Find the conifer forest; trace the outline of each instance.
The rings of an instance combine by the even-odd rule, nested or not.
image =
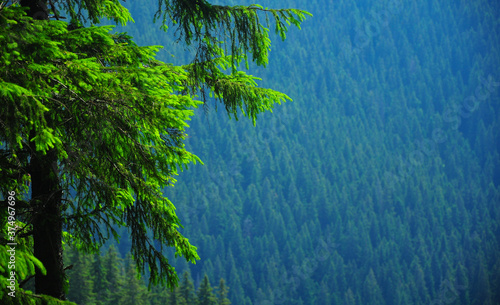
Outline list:
[[[0,304],[157,305],[411,305],[500,305],[500,2],[495,0],[288,0],[260,0],[257,4],[243,0],[0,0]]]

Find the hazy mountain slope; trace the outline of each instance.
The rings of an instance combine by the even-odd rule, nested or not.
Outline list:
[[[214,284],[221,277],[226,278],[233,304],[452,304],[498,304],[500,281],[499,223],[500,219],[500,146],[499,131],[500,107],[499,4],[494,1],[420,2],[414,1],[260,1],[263,6],[304,8],[315,15],[304,23],[302,31],[292,30],[283,44],[275,39],[268,69],[252,69],[252,73],[263,78],[262,85],[285,92],[295,100],[261,116],[255,129],[248,121],[233,122],[221,113],[201,111],[192,123],[187,144],[204,162],[206,166],[194,165],[179,177],[177,185],[165,192],[177,207],[185,228],[184,232],[199,249],[202,260],[190,268],[197,285],[206,272]],[[165,44],[164,60],[170,61],[169,53],[176,53],[176,63],[190,60],[178,48],[160,41],[165,35],[153,31],[153,25],[144,23],[149,5],[134,1],[131,9],[138,29],[128,31],[141,44]],[[180,272],[188,265],[178,260]]]

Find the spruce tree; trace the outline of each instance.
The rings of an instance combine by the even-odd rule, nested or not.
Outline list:
[[[119,304],[128,305],[144,305],[149,304],[149,300],[148,296],[147,289],[144,282],[140,278],[140,276],[137,272],[137,268],[133,259],[131,255],[129,254],[126,259],[126,274],[124,280],[124,285],[121,292],[121,298]]]
[[[152,289],[148,292],[150,303],[148,304],[153,305],[161,305],[168,304],[170,289],[158,285],[150,288]]]
[[[87,22],[94,26],[104,17],[124,25],[133,18],[118,0],[76,1],[21,0],[21,8],[1,2],[0,51],[0,100],[2,107],[0,114],[0,161],[7,170],[1,181],[2,197],[7,198],[7,191],[22,193],[22,184],[30,182],[31,194],[25,193],[25,205],[19,211],[28,229],[23,238],[33,238],[33,254],[45,267],[36,269],[35,280],[36,293],[64,299],[63,233],[70,244],[77,244],[81,251],[97,253],[106,240],[119,237],[115,231],[116,225],[130,228],[132,244],[131,251],[140,272],[148,271],[151,283],[175,286],[179,280],[175,270],[163,254],[163,248],[173,246],[177,254],[192,262],[199,258],[195,248],[178,230],[181,226],[172,202],[163,196],[162,189],[173,184],[178,172],[199,159],[184,148],[186,122],[199,102],[195,99],[197,94],[205,101],[208,92],[223,103],[227,113],[237,119],[239,110],[255,123],[258,114],[290,98],[284,94],[268,89],[257,87],[256,78],[238,70],[239,65],[251,61],[263,66],[267,65],[270,46],[268,30],[259,17],[270,16],[275,22],[276,33],[284,40],[290,23],[298,27],[305,18],[306,12],[293,9],[269,9],[256,5],[234,7],[213,5],[206,1],[160,0],[155,18],[161,20],[164,28],[171,22],[178,26],[179,41],[198,50],[192,62],[180,67],[157,61],[156,54],[160,47],[139,47],[126,34],[110,34],[111,27],[82,27]]]
[[[205,275],[198,289],[197,294],[197,304],[200,305],[216,305],[217,303],[217,299],[214,294],[207,275],[205,273]]]
[[[93,292],[95,295],[96,305],[106,305],[106,290],[109,285],[107,281],[107,269],[105,268],[104,259],[99,252],[94,255],[94,260],[91,267],[91,271],[94,278]]]
[[[77,251],[72,250],[73,254],[72,261],[71,263],[73,266],[69,274],[69,282],[68,299],[78,304],[85,304],[92,305],[96,304],[96,296],[94,292],[94,280],[95,278],[92,272],[92,258],[90,255],[86,255]]]
[[[231,303],[229,299],[227,297],[229,289],[225,284],[225,283],[224,279],[221,278],[220,280],[218,289],[217,293],[218,297],[217,296],[218,304],[219,305],[230,305]]]
[[[170,292],[169,297],[168,305],[186,305],[188,304],[182,295],[179,287],[175,287],[173,290],[173,291]]]
[[[119,255],[114,246],[115,245],[111,245],[103,258],[103,262],[106,273],[105,282],[107,285],[102,295],[103,300],[105,304],[118,304],[120,300],[121,296],[122,289],[124,289],[124,280],[122,260]]]
[[[364,281],[363,288],[363,296],[364,302],[369,303],[373,302],[377,304],[385,304],[382,294],[372,269],[370,269],[369,272]]]
[[[181,282],[179,288],[180,293],[183,298],[187,303],[188,304],[194,304],[196,298],[194,285],[190,278],[190,275],[188,271],[184,271]]]

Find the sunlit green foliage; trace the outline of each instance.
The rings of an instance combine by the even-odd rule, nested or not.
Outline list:
[[[54,21],[29,23],[18,8],[4,10],[9,21],[4,33],[17,33],[17,37],[4,35],[2,45],[16,44],[11,53],[20,53],[6,66],[1,80],[3,109],[1,118],[6,127],[2,132],[3,143],[13,155],[25,156],[29,134],[35,131],[37,148],[42,154],[52,148],[56,149],[59,161],[52,165],[60,168],[62,189],[75,191],[79,196],[65,200],[65,221],[69,236],[68,241],[88,250],[97,250],[109,234],[114,234],[113,224],[130,226],[134,235],[134,253],[143,271],[147,262],[155,283],[159,278],[159,274],[168,275],[169,283],[175,285],[174,271],[162,257],[161,249],[153,249],[146,228],[153,229],[153,238],[176,247],[178,254],[193,262],[197,257],[195,249],[176,229],[180,224],[171,202],[162,196],[162,189],[176,181],[173,176],[188,163],[199,160],[183,148],[184,130],[188,119],[197,103],[191,96],[179,94],[187,77],[183,69],[162,63],[153,59],[158,47],[138,47],[131,43],[116,43],[118,36],[109,34],[111,27],[92,27],[68,31],[65,23]],[[26,165],[30,160],[18,157],[15,161]],[[102,232],[98,225],[105,225],[106,231]]]
[[[25,258],[19,260],[18,284],[33,274],[35,265],[42,269],[41,262],[34,258],[30,245],[35,219],[42,217],[56,224],[63,222],[65,243],[85,252],[97,252],[106,240],[112,237],[118,240],[117,227],[129,227],[132,244],[131,252],[140,272],[147,273],[151,284],[163,283],[173,287],[179,282],[176,272],[163,253],[165,248],[174,247],[176,255],[194,263],[199,257],[195,248],[179,231],[181,225],[173,204],[163,194],[163,189],[174,184],[176,175],[189,164],[201,161],[184,148],[186,123],[199,103],[196,94],[204,101],[207,90],[224,103],[227,113],[236,117],[238,111],[251,118],[254,123],[258,114],[289,98],[283,93],[257,87],[256,78],[236,70],[239,62],[247,59],[247,53],[260,65],[266,65],[270,43],[266,27],[259,22],[258,12],[273,15],[277,30],[284,39],[287,25],[299,26],[307,13],[297,10],[268,10],[258,6],[219,7],[200,0],[192,10],[187,1],[165,1],[159,3],[159,12],[164,14],[164,26],[170,20],[182,29],[180,34],[187,45],[196,44],[199,52],[194,61],[183,66],[174,66],[155,59],[160,46],[138,47],[127,34],[111,34],[112,26],[81,27],[87,21],[96,25],[103,16],[123,25],[132,20],[128,11],[117,1],[77,1],[67,0],[50,6],[41,13],[50,13],[55,20],[34,20],[26,16],[26,8],[1,4],[0,9],[0,125],[0,160],[2,177],[0,187],[4,200],[10,190],[19,194],[21,229],[17,232],[18,250]],[[51,181],[51,189],[35,198],[30,198],[28,183],[38,184],[46,178]],[[223,47],[228,34],[231,48]],[[45,177],[34,178],[33,169],[38,174],[45,173]],[[70,24],[59,21],[66,14]],[[62,272],[57,266],[49,272]],[[89,295],[89,302],[94,302],[93,296]]]

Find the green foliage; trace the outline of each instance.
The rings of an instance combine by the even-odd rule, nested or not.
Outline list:
[[[268,70],[258,70],[267,85],[287,92],[296,102],[274,110],[273,116],[260,122],[256,130],[247,122],[231,125],[223,115],[212,113],[191,120],[190,138],[186,140],[188,150],[202,155],[206,166],[190,168],[173,188],[164,191],[177,208],[176,213],[186,226],[182,231],[198,249],[201,260],[193,267],[168,257],[177,270],[190,270],[196,279],[206,274],[212,282],[223,277],[231,287],[228,297],[235,304],[440,304],[494,304],[499,299],[499,234],[499,151],[498,89],[493,84],[491,95],[472,112],[451,107],[473,93],[481,82],[477,77],[492,74],[493,82],[498,82],[498,5],[491,1],[440,3],[389,1],[342,1],[334,5],[327,1],[297,2],[316,15],[301,37],[289,41],[285,48],[273,47],[273,57]],[[231,43],[216,44],[217,32],[208,36],[205,26],[199,23],[199,27],[189,27],[192,50],[201,58],[203,45],[218,56],[211,64],[185,65],[186,78],[182,90],[198,93],[203,101],[204,88],[219,90],[222,101],[229,95],[222,91],[251,84],[253,77],[232,72],[233,62],[242,63],[247,57],[232,56]],[[126,30],[135,35],[137,45],[168,44],[156,40],[162,36],[136,17],[138,28]],[[12,155],[4,159],[7,176],[1,176],[2,181],[15,185],[23,178],[22,168]],[[437,127],[445,131],[446,141],[421,150],[422,140],[431,140]],[[153,287],[156,305],[181,300]],[[205,9],[203,2],[183,1],[198,14],[196,20],[178,16],[195,25]],[[188,291],[189,304],[195,304],[193,283],[181,277],[179,292]],[[155,11],[157,7],[129,1],[130,11]],[[230,84],[224,87],[209,76],[217,75]],[[424,160],[407,159],[420,151],[424,153]],[[229,110],[241,107],[248,114],[245,104],[229,104]],[[123,241],[119,249],[125,253],[129,246]],[[167,50],[182,60],[174,47]],[[114,290],[121,293],[122,283]],[[249,95],[252,88],[240,93]],[[23,151],[15,155],[22,160]],[[274,1],[279,6],[287,3]]]
[[[148,292],[147,283],[137,275],[135,262],[129,254],[124,261],[118,254],[112,245],[104,255],[98,254],[83,254],[78,250],[71,248],[66,248],[65,264],[72,267],[67,273],[70,284],[68,294],[68,299],[77,304],[97,304],[108,305],[119,304],[184,305],[198,304],[198,296],[196,296],[193,282],[189,274],[185,271],[179,286],[171,289],[160,286],[154,286]],[[231,304],[226,297],[229,288],[224,285],[222,290],[217,291],[219,296],[216,300],[209,282],[203,282],[197,291],[207,292],[211,301],[218,300],[212,304],[225,305]],[[101,261],[99,270],[92,269]],[[101,285],[97,285],[99,280],[103,281]],[[108,275],[101,279],[102,275]],[[221,283],[225,280],[221,279]]]
[[[195,300],[195,292],[194,285],[190,279],[190,274],[186,271],[185,271],[182,276],[182,280],[179,287],[180,296],[188,303],[186,304],[194,304]]]
[[[217,300],[212,290],[213,290],[211,286],[207,275],[205,275],[199,288],[198,287],[197,298],[197,304],[200,305],[215,305],[217,304]]]
[[[137,273],[137,269],[132,257],[129,254],[126,260],[127,264],[127,269],[126,269],[124,286],[123,287],[127,290],[121,295],[121,299],[118,304],[131,305],[144,305],[148,303],[147,290],[143,282],[140,277]]]
[[[231,54],[231,66],[235,71],[236,63],[243,57],[246,61],[248,53],[252,55],[252,60],[259,65],[266,65],[268,61],[268,53],[270,49],[270,41],[268,31],[270,24],[268,15],[272,15],[275,22],[275,32],[285,39],[288,26],[292,24],[300,29],[300,23],[305,20],[305,16],[312,14],[296,9],[268,9],[259,5],[241,6],[227,6],[213,5],[204,0],[195,2],[175,0],[171,1],[160,1],[155,18],[161,18],[165,26],[169,21],[178,26],[179,36],[188,46],[195,42],[198,43],[196,62],[210,62],[221,55],[222,50]],[[264,13],[267,24],[263,24],[260,20],[259,11]]]
[[[156,61],[153,56],[159,47],[140,47],[115,42],[108,27],[93,27],[68,31],[63,22],[28,22],[19,8],[8,8],[4,12],[8,21],[2,43],[14,40],[7,33],[18,32],[17,49],[22,56],[6,65],[0,82],[5,89],[0,97],[5,107],[0,118],[6,127],[2,133],[3,144],[12,154],[23,155],[31,131],[38,135],[32,139],[41,154],[52,148],[57,149],[63,189],[75,189],[79,196],[67,200],[65,221],[70,237],[68,242],[79,244],[83,250],[95,251],[110,234],[115,234],[113,224],[130,226],[134,235],[133,251],[142,271],[149,266],[153,283],[166,276],[170,285],[176,284],[175,273],[161,253],[152,246],[146,231],[149,226],[153,231],[153,238],[169,245],[175,245],[178,253],[190,261],[197,259],[195,248],[175,229],[180,226],[171,202],[162,196],[161,190],[175,181],[173,177],[185,164],[199,160],[183,148],[185,122],[197,104],[191,97],[177,94],[187,76],[182,69]],[[104,223],[108,235],[103,234],[98,226]],[[17,161],[26,165],[27,159]]]
[[[5,199],[8,191],[23,192],[21,213],[28,231],[34,218],[52,219],[54,226],[63,222],[65,243],[83,252],[97,252],[109,237],[119,238],[116,227],[128,227],[131,235],[131,251],[140,272],[147,273],[151,284],[163,283],[173,288],[178,282],[177,273],[163,253],[165,248],[173,246],[176,255],[194,263],[199,257],[194,246],[179,232],[181,225],[173,204],[163,194],[163,189],[174,184],[176,174],[200,159],[186,150],[183,144],[187,122],[200,102],[195,100],[197,92],[205,99],[206,89],[212,90],[214,96],[224,102],[228,114],[236,116],[239,109],[255,122],[258,113],[272,109],[273,105],[289,99],[286,95],[269,89],[258,88],[255,77],[237,71],[238,63],[250,53],[258,64],[266,65],[270,42],[266,27],[260,23],[257,11],[273,15],[277,30],[284,40],[288,24],[298,26],[308,13],[297,10],[268,10],[258,6],[242,7],[214,6],[202,0],[195,4],[184,1],[160,1],[158,14],[163,13],[164,26],[168,19],[179,25],[186,45],[197,43],[199,52],[192,64],[184,66],[174,66],[157,60],[158,46],[138,47],[127,34],[111,34],[112,26],[82,28],[87,20],[93,25],[105,17],[123,25],[132,20],[131,14],[117,1],[80,1],[66,0],[46,8],[44,2],[21,1],[28,8],[0,5],[0,100],[2,107],[0,114],[0,159],[2,175],[0,188]],[[41,263],[31,255],[29,244],[32,233],[23,234],[25,248],[19,248],[25,259],[20,261],[20,280],[32,274],[36,265],[43,270]],[[40,173],[46,175],[48,190],[37,198],[29,198],[27,191],[29,182],[41,186]],[[78,284],[89,291],[93,289],[93,280],[82,271]],[[51,268],[50,274],[62,272],[57,261]],[[98,302],[90,291],[84,303]],[[58,20],[65,14],[69,14],[69,24]],[[230,50],[223,47],[225,39],[230,41]],[[99,295],[104,293],[101,288],[106,282],[99,283]],[[57,21],[49,21],[50,12]],[[229,75],[222,71],[231,66]],[[25,11],[37,20],[27,17]],[[31,182],[33,172],[38,174]]]
[[[273,104],[291,100],[287,95],[273,90],[257,87],[256,81],[260,79],[249,75],[241,71],[237,71],[239,65],[243,60],[248,70],[248,53],[257,65],[267,66],[271,42],[268,29],[270,25],[269,14],[273,18],[275,25],[275,30],[284,40],[289,24],[300,28],[300,24],[310,13],[296,9],[268,9],[259,5],[241,6],[227,6],[213,5],[204,0],[195,2],[174,0],[176,1],[160,1],[158,9],[155,15],[156,19],[162,18],[162,24],[166,30],[169,22],[176,26],[176,33],[187,46],[194,45],[195,49],[195,57],[192,63],[185,67],[190,76],[187,85],[192,93],[200,93],[203,101],[207,100],[207,91],[212,93],[215,98],[223,101],[227,113],[237,119],[237,114],[239,110],[252,119],[254,124],[258,114],[262,112],[273,108]],[[266,19],[265,23],[261,22],[261,18]]]
[[[210,152],[203,167],[194,167],[184,174],[174,189],[165,192],[177,204],[179,217],[187,224],[184,231],[199,248],[202,259],[191,271],[195,279],[207,274],[212,283],[224,276],[231,288],[229,297],[233,304],[299,304],[301,299],[303,304],[452,304],[495,303],[497,296],[499,244],[497,216],[499,212],[499,135],[499,73],[498,40],[498,5],[490,1],[466,2],[435,6],[427,2],[381,1],[302,1],[293,3],[315,14],[298,38],[290,38],[284,46],[273,44],[272,61],[267,69],[254,71],[273,88],[282,88],[295,102],[278,108],[254,129],[249,122],[231,123],[221,114],[208,113],[207,118],[193,118],[187,142],[192,152]],[[474,108],[462,106],[466,97],[487,93],[480,79],[487,80],[491,73],[491,95]],[[445,142],[436,143],[432,135],[439,128],[444,132]],[[139,27],[134,30],[155,37],[161,34]],[[286,2],[268,1],[279,7]]]
[[[231,303],[229,299],[227,298],[228,292],[228,288],[225,283],[224,279],[221,278],[220,280],[218,289],[217,294],[218,305],[230,305]]]
[[[94,282],[96,280],[96,276],[92,271],[92,263],[90,260],[90,258],[77,251],[73,251],[73,256],[71,260],[73,266],[71,271],[71,275],[69,283],[69,286],[73,288],[69,290],[67,297],[68,299],[83,304],[95,305],[97,300],[96,295],[93,291],[95,291]]]
[[[22,203],[15,200],[19,197],[12,191],[6,193],[11,195],[5,197],[5,201],[1,201],[0,220],[1,236],[0,243],[0,280],[5,285],[0,291],[0,299],[7,304],[36,304],[38,297],[34,298],[29,291],[22,290],[19,284],[27,279],[35,272],[35,268],[39,268],[44,273],[45,269],[42,264],[33,254],[31,238],[19,238],[18,234],[25,234],[30,228],[23,222],[16,220],[16,215],[12,216],[11,212],[15,211]],[[14,285],[11,284],[12,278],[11,272],[15,272],[14,281]],[[13,207],[8,202],[15,202],[14,209],[8,209]],[[8,233],[16,232],[16,237]],[[13,300],[12,295],[16,296],[15,301]],[[10,252],[13,248],[16,252]],[[9,296],[8,294],[13,292],[15,293]],[[14,288],[7,288],[7,286],[11,286]],[[15,244],[13,246],[7,243]]]
[[[35,295],[28,291],[18,290],[19,294],[16,294],[16,298],[6,297],[1,298],[2,304],[7,305],[75,305],[77,304],[72,302],[66,301],[62,301],[58,299],[48,296],[44,295],[38,296],[40,295]]]
[[[105,279],[104,284],[105,286],[102,292],[103,296],[100,300],[107,304],[114,304],[118,303],[121,297],[120,291],[124,289],[123,266],[123,261],[116,250],[112,245],[108,250],[106,254],[103,258],[103,269],[105,272]],[[73,287],[74,289],[78,289],[78,287]]]

